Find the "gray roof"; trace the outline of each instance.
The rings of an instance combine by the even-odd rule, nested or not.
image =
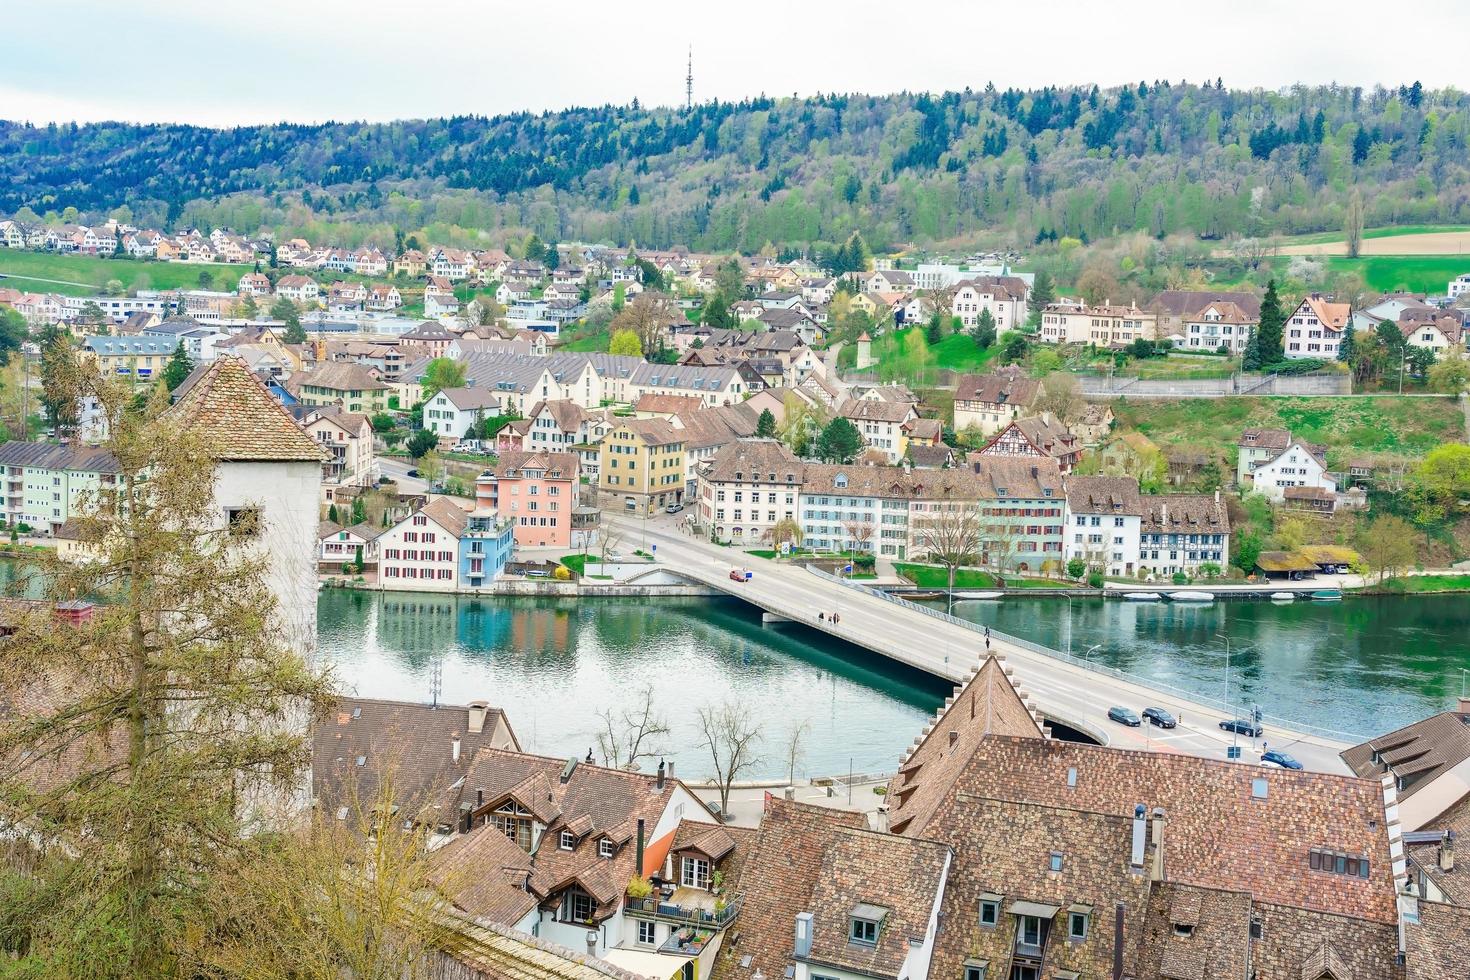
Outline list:
[[[78,447],[40,442],[6,441],[0,448],[0,465],[99,473],[118,473],[121,468],[119,462],[111,453],[99,448]]]
[[[731,367],[710,367],[690,365],[645,364],[634,371],[630,380],[633,384],[698,391],[718,391],[737,379],[738,373]]]
[[[100,356],[167,356],[173,353],[178,343],[177,338],[140,335],[138,336],[88,336],[84,341],[84,348]]]

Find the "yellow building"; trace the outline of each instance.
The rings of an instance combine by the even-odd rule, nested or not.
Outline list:
[[[627,512],[648,514],[674,504],[682,504],[685,484],[685,457],[684,434],[665,419],[627,420],[607,434],[600,444],[599,463],[599,487],[607,502],[620,497]]]
[[[380,379],[374,371],[355,363],[345,362],[330,362],[317,366],[313,371],[293,375],[288,385],[303,404],[314,406],[339,406],[349,413],[370,415],[387,410],[391,387]]]
[[[170,337],[136,336],[89,336],[84,338],[81,351],[82,358],[95,364],[100,374],[107,376],[122,376],[145,380],[161,375],[179,343],[178,339]]]

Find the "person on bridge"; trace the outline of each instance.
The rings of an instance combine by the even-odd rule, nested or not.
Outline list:
[[[819,621],[825,621],[826,617],[825,612],[819,612]]]

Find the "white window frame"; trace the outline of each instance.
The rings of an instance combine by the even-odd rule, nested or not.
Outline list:
[[[683,887],[688,887],[708,890],[710,886],[711,874],[710,862],[703,858],[685,856],[681,858],[680,873],[680,882]]]
[[[614,855],[614,845],[611,840],[604,838],[599,841],[599,856],[603,858],[612,858]]]
[[[638,920],[637,942],[641,945],[649,946],[653,946],[657,944],[657,938],[656,923],[650,920]]]
[[[575,835],[568,830],[563,829],[560,833],[559,838],[559,849],[569,851],[574,850],[576,841]]]

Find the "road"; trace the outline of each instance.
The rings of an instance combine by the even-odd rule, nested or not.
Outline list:
[[[397,482],[402,492],[413,494],[421,494],[427,491],[427,482],[407,475],[408,471],[414,468],[414,464],[411,460],[379,456],[377,462],[381,474]]]
[[[725,589],[763,608],[927,672],[956,681],[965,678],[984,653],[983,638],[971,630],[825,579],[800,566],[786,565],[701,541],[680,532],[675,519],[660,517],[644,522],[605,512],[603,520],[619,528],[627,542],[645,541],[655,546],[659,563],[688,577]],[[1066,662],[993,638],[990,649],[1006,657],[1028,698],[1045,715],[1115,746],[1177,752],[1218,759],[1226,759],[1228,746],[1240,744],[1244,762],[1258,762],[1260,746],[1218,729],[1225,715],[1215,709]],[[1292,754],[1310,770],[1341,773],[1348,771],[1337,754],[1347,743],[1313,735],[1294,733],[1268,724],[1264,743]],[[1107,720],[1107,709],[1116,704],[1140,710],[1151,704],[1165,708],[1182,721],[1177,729],[1128,728]],[[738,585],[729,580],[729,570],[738,565],[752,570],[751,581]],[[838,625],[831,623],[831,613],[838,613]]]

